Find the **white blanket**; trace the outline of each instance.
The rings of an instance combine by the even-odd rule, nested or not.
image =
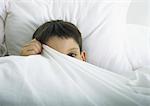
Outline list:
[[[70,57],[60,53],[44,45],[44,49],[42,55],[28,56],[29,57],[14,56],[4,57],[0,58],[0,106],[150,106],[150,78],[149,74],[142,74],[141,79],[145,78],[143,83],[140,82],[140,78],[135,79],[133,81],[121,76],[106,70],[97,67],[87,63]],[[136,76],[140,77],[140,73]]]

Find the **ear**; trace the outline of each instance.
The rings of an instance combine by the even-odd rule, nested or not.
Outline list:
[[[86,62],[86,53],[87,52],[83,51],[82,50],[81,55],[82,60]]]

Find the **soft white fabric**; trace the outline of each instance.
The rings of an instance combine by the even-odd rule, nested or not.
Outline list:
[[[0,58],[0,105],[15,106],[74,106],[150,106],[150,95],[148,95],[149,91],[148,92],[149,87],[145,87],[144,85],[140,85],[145,91],[147,88],[147,95],[140,92],[136,92],[132,87],[131,80],[127,79],[123,77],[108,71],[94,66],[85,62],[75,59],[60,53],[44,45],[44,50],[41,57],[40,55],[25,57],[16,56],[4,57]]]
[[[83,48],[87,51],[88,55],[88,62],[96,65],[127,76],[132,69],[132,67],[129,62],[124,51],[122,38],[123,39],[122,32],[121,34],[122,27],[126,22],[126,14],[130,1],[130,0],[92,0],[36,0],[10,0],[10,2],[5,2],[7,3],[6,10],[8,14],[7,15],[5,30],[7,48],[10,55],[14,54],[18,54],[21,47],[26,43],[30,41],[35,30],[42,24],[47,21],[54,19],[62,19],[66,21],[69,21],[73,23],[78,26],[81,31],[83,39]]]
[[[7,51],[4,40],[4,22],[1,16],[0,19],[0,57],[6,55],[7,53]]]
[[[124,45],[125,51],[124,51],[126,54],[129,61],[132,66],[133,70],[135,70],[142,67],[146,65],[150,65],[150,29],[149,27],[139,26],[141,25],[128,24],[126,28],[126,33],[123,33],[126,35],[124,39],[125,39],[124,41]]]
[[[146,95],[150,95],[150,88],[149,90],[150,86],[150,66],[144,66],[140,68],[135,71],[136,75],[136,79],[133,81],[129,82],[129,84],[136,92],[145,94]]]
[[[4,40],[4,23],[1,17],[0,18],[0,44],[2,44]]]
[[[0,0],[0,15],[4,20],[6,12],[5,9],[6,11],[5,4],[6,6],[5,0]]]
[[[0,0],[0,57],[6,55],[7,51],[4,40],[4,22],[6,14],[5,9],[5,4],[4,0]]]

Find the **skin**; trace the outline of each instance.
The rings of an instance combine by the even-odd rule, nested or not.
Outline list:
[[[71,38],[65,39],[67,38],[51,37],[46,44],[48,46],[54,49],[59,52],[67,55],[80,60],[85,61],[86,61],[86,55],[85,51],[80,52],[80,50],[79,46],[75,41],[75,40]],[[24,46],[21,50],[20,55],[24,56],[33,55],[40,54],[42,51],[42,47],[41,43],[34,39],[35,40],[33,40]]]

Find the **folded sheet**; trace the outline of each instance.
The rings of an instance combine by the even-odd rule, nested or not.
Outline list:
[[[150,106],[150,97],[149,93],[145,93],[137,92],[133,88],[130,80],[124,77],[106,70],[97,67],[87,63],[70,57],[60,53],[44,45],[43,47],[44,49],[42,55],[37,55],[25,57],[18,56],[14,56],[4,57],[0,58],[0,105],[5,106]],[[145,87],[143,85],[143,91]]]

